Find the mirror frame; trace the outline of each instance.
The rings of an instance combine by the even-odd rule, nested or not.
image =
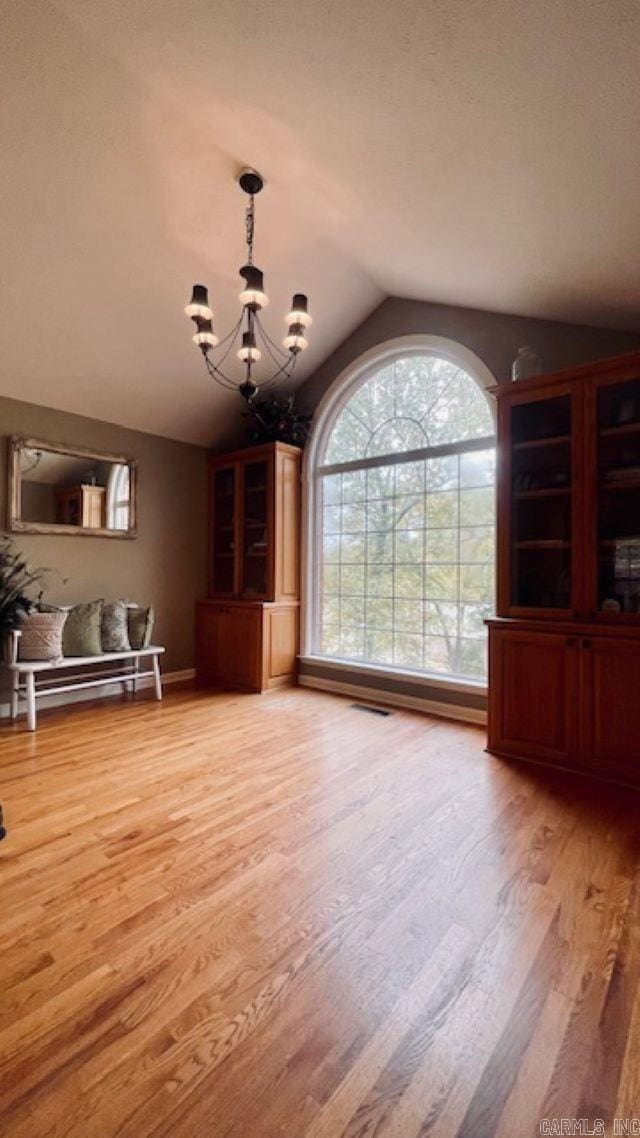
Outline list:
[[[121,539],[131,539],[137,537],[137,503],[138,481],[137,462],[130,457],[38,439],[12,436],[9,438],[8,459],[7,527],[10,532],[57,535],[95,536]],[[76,457],[130,466],[130,501],[129,528],[125,530],[114,530],[103,527],[92,528],[54,523],[24,521],[21,517],[21,476],[20,461],[22,453],[28,449],[39,449]]]

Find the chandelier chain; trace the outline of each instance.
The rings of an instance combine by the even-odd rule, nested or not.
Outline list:
[[[253,265],[253,254],[254,232],[255,217],[254,206],[254,194],[249,195],[249,204],[246,209],[245,215],[247,254],[247,264]]]

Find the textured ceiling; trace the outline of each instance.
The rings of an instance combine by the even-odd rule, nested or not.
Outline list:
[[[22,0],[3,9],[0,52],[3,146],[0,229],[2,277],[1,393],[196,442],[217,444],[237,410],[236,397],[219,392],[204,372],[182,310],[193,280],[208,282],[219,330],[231,325],[237,313],[238,268],[243,258],[243,197],[232,180],[241,164],[255,165],[269,180],[258,204],[256,259],[267,274],[269,331],[280,339],[291,291],[308,291],[315,320],[300,377],[307,375],[388,294],[621,328],[640,325],[640,86],[640,8],[635,0],[539,0],[386,0],[295,0],[170,0]]]

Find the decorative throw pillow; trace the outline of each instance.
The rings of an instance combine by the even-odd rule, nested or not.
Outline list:
[[[130,605],[128,609],[128,632],[131,649],[140,649],[150,646],[155,616],[153,606],[145,607]]]
[[[128,615],[126,602],[119,600],[104,603],[102,607],[101,622],[101,640],[103,652],[113,652],[126,651],[131,649],[128,632]]]
[[[20,626],[21,635],[18,641],[18,660],[23,661],[51,661],[61,659],[63,654],[62,645],[63,630],[67,617],[67,612],[44,612],[34,611],[24,616]]]
[[[67,608],[44,604],[40,604],[40,611],[45,612],[66,612],[66,620],[63,631],[62,643],[63,657],[92,656],[102,655],[101,633],[101,615],[103,600],[97,600],[91,602],[83,603]]]

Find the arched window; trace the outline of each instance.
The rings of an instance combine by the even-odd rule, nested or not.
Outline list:
[[[107,508],[107,528],[115,530],[125,530],[129,529],[130,495],[130,473],[129,466],[125,464],[114,464],[111,468],[108,479],[106,500]]]
[[[401,341],[356,366],[336,384],[322,404],[307,458],[311,513],[309,528],[311,595],[308,599],[307,652],[317,656],[480,681],[486,678],[486,641],[484,620],[493,610],[495,437],[492,413],[484,386],[494,380],[482,362],[461,346],[440,340],[430,347]]]

